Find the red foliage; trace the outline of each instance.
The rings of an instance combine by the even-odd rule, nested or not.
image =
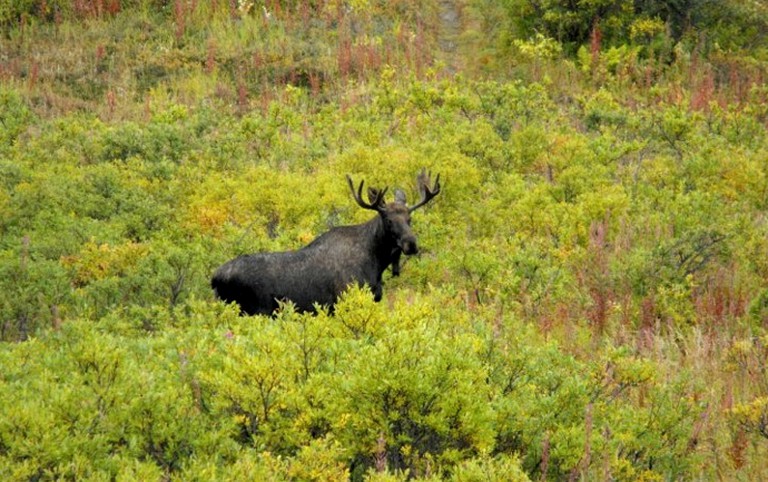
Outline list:
[[[174,9],[173,9],[175,28],[175,36],[177,41],[181,39],[184,35],[186,28],[186,13],[185,4],[183,0],[174,0]]]
[[[104,46],[100,44],[97,48],[96,51],[95,58],[96,56],[96,61],[99,62],[105,58],[106,54],[106,50]]]
[[[33,89],[36,85],[38,81],[39,77],[39,66],[38,62],[33,62],[31,68],[29,75],[28,82],[29,89]]]
[[[205,72],[210,75],[214,72],[216,65],[216,44],[214,40],[210,40],[207,47],[207,54],[205,64]]]
[[[246,110],[249,104],[248,97],[248,91],[246,86],[244,82],[240,78],[237,85],[237,93],[238,100],[237,102],[238,108],[242,113]]]
[[[595,19],[590,37],[590,53],[592,57],[592,65],[595,65],[600,53],[602,37],[602,32],[600,28],[599,23],[600,20],[599,17]]]
[[[721,268],[706,280],[702,287],[694,295],[694,303],[698,319],[712,328],[721,328],[730,324],[745,314],[751,296],[738,286],[734,277],[737,269]]]
[[[109,90],[106,95],[106,101],[110,117],[113,116],[116,109],[117,101],[116,96],[113,90]]]
[[[691,98],[691,108],[694,110],[706,110],[715,92],[715,81],[711,71],[708,70],[696,81]]]

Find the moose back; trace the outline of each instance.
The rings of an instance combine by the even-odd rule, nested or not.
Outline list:
[[[299,311],[314,311],[316,304],[332,308],[338,297],[350,284],[367,285],[373,292],[375,301],[382,299],[382,272],[391,265],[394,276],[399,275],[401,254],[412,255],[418,252],[417,240],[410,226],[411,213],[426,204],[440,192],[440,175],[431,186],[430,174],[423,169],[416,179],[421,199],[411,207],[407,206],[404,192],[396,190],[393,202],[384,202],[387,189],[367,188],[368,202],[362,199],[363,180],[356,190],[351,177],[346,177],[354,199],[360,207],[378,212],[374,218],[364,224],[336,227],[321,235],[306,246],[296,251],[261,253],[240,256],[222,265],[212,277],[211,284],[216,295],[225,302],[236,302],[245,314],[272,314],[278,307],[280,302],[291,301]]]

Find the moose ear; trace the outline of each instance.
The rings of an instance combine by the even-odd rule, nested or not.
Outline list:
[[[406,204],[406,196],[405,192],[399,189],[395,189],[395,201],[402,204]]]

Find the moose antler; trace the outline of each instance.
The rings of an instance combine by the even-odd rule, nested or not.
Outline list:
[[[441,188],[440,183],[440,174],[437,175],[433,186],[430,190],[431,178],[431,172],[426,171],[426,169],[422,169],[417,178],[418,189],[421,195],[421,200],[408,209],[410,213],[426,204],[439,193]]]
[[[375,205],[379,202],[383,201],[383,195],[381,199],[379,199],[379,196],[380,190],[376,188],[372,187],[369,186],[367,190],[368,199],[371,204]]]
[[[369,209],[378,211],[382,208],[384,197],[388,189],[378,190],[373,188],[369,188],[368,195],[371,203],[366,203],[362,198],[362,193],[364,181],[361,181],[356,191],[354,184],[350,176],[348,174],[346,177],[354,198],[358,205],[365,209]]]

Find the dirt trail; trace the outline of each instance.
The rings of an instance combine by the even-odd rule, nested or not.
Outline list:
[[[453,75],[460,70],[458,45],[462,31],[461,11],[457,0],[439,0],[439,13],[440,25],[438,37],[438,43],[440,50],[440,59],[445,63],[445,73],[448,75]]]

